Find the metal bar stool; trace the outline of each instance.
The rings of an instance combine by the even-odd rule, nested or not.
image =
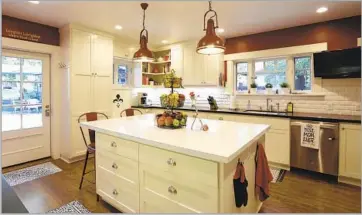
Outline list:
[[[80,126],[81,133],[85,144],[87,148],[86,156],[82,174],[81,183],[80,181],[79,189],[81,189],[82,188],[83,180],[86,180],[91,183],[95,183],[87,180],[83,176],[91,172],[95,172],[96,168],[96,159],[94,155],[94,170],[93,170],[86,172],[87,162],[88,162],[89,154],[95,154],[96,147],[95,142],[95,131],[90,129],[88,129],[89,136],[89,140],[90,144],[88,144],[83,131],[82,127]],[[104,117],[108,120],[108,116],[106,114],[98,112],[87,112],[89,113],[85,113],[79,116],[78,121],[79,124],[83,118],[84,116],[86,120],[87,121],[94,121],[98,120],[98,117],[99,115]],[[97,194],[97,201],[99,200],[99,196]]]
[[[121,111],[120,116],[121,118],[122,116],[125,112],[126,117],[130,116],[134,116],[135,114],[135,112],[137,112],[141,115],[143,114],[139,109],[127,108],[129,109],[125,109]]]

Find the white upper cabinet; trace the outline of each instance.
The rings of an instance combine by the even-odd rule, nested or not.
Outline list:
[[[183,62],[184,68],[182,78],[183,76],[183,85],[188,86],[217,86],[218,82],[219,74],[222,73],[223,65],[222,58],[223,60],[223,55],[204,55],[196,53],[196,49],[197,43],[189,43],[184,45]]]
[[[92,46],[91,55],[92,62],[91,67],[92,73],[93,73],[97,76],[111,76],[113,71],[112,67],[113,63],[113,39],[98,35],[92,35],[92,43],[91,48]]]
[[[171,48],[171,69],[174,69],[176,71],[176,75],[178,76],[182,76],[183,70],[183,50],[181,46],[179,45],[178,45]]]
[[[71,34],[71,66],[72,74],[92,75],[91,74],[91,38],[92,34],[90,33],[75,29],[72,29]]]

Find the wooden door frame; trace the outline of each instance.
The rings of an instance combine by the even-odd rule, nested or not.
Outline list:
[[[61,80],[61,73],[63,69],[60,69],[58,65],[61,61],[61,54],[60,56],[61,49],[59,46],[55,46],[42,44],[7,38],[2,37],[2,49],[11,49],[20,51],[41,53],[50,55],[50,93],[51,115],[50,124],[51,128],[50,133],[50,139],[51,157],[54,159],[59,159],[61,152],[60,143],[61,137],[61,96],[62,98],[61,84],[59,80]],[[2,141],[1,138],[1,133],[0,136],[0,141]],[[64,146],[67,143],[63,143]]]

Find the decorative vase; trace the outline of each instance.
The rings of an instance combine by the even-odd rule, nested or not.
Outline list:
[[[257,89],[255,88],[250,88],[250,94],[256,94]]]
[[[290,92],[289,88],[281,88],[283,94],[290,94]]]
[[[271,88],[266,88],[266,94],[273,94],[273,89]]]

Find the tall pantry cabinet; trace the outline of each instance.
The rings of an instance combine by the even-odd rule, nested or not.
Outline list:
[[[111,104],[111,94],[113,67],[113,37],[103,33],[90,30],[83,27],[70,24],[60,30],[61,38],[61,46],[62,54],[65,65],[62,76],[63,77],[62,90],[63,96],[62,121],[62,136],[64,139],[62,147],[61,157],[70,162],[76,160],[86,152],[86,148],[79,129],[78,119],[81,114],[88,112],[102,112],[111,117],[112,108]]]

